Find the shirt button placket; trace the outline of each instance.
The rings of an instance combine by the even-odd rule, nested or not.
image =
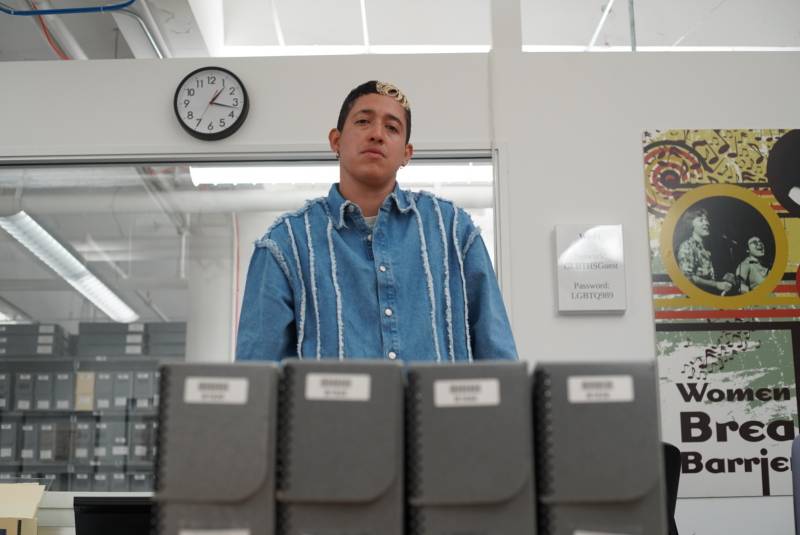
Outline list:
[[[396,317],[394,308],[395,302],[396,290],[393,286],[393,278],[389,272],[389,260],[385,255],[386,251],[381,247],[385,247],[385,235],[380,231],[375,234],[369,234],[367,238],[368,242],[372,243],[378,272],[378,285],[381,290],[379,295],[384,318],[381,323],[385,355],[390,360],[397,360],[399,343],[396,330]]]

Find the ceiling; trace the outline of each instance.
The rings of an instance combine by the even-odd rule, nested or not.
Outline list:
[[[630,5],[633,5],[637,47],[684,47],[765,48],[800,47],[800,3],[795,0],[634,0],[522,0],[523,43],[528,46],[535,45],[587,46],[591,41],[606,8],[610,4],[610,11],[594,44],[599,47],[629,47],[631,43]]]
[[[405,0],[400,4],[391,0],[138,0],[123,12],[76,14],[44,17],[45,27],[68,57],[95,59],[169,57],[204,57],[382,52],[487,51],[491,44],[491,0]],[[636,41],[639,47],[800,47],[800,2],[789,0],[638,0],[634,1]],[[580,51],[593,42],[596,47],[629,47],[631,43],[630,0],[520,0],[523,43],[529,50],[571,47]],[[46,40],[36,17],[0,14],[0,61],[50,60],[59,58]],[[52,7],[60,8],[109,5],[97,0],[53,0]],[[3,4],[16,9],[29,9],[27,0],[2,0]],[[47,7],[46,0],[37,0],[40,8]]]

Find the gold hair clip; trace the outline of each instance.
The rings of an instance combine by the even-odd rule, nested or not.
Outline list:
[[[393,98],[406,110],[410,111],[410,106],[407,98],[397,87],[390,83],[382,82],[376,82],[376,89],[379,94]]]

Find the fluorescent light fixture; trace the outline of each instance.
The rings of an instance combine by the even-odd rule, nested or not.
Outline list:
[[[338,165],[334,164],[315,165],[235,166],[190,166],[190,174],[193,185],[198,186],[203,185],[234,184],[328,184],[338,181]]]
[[[402,185],[432,185],[465,184],[493,184],[493,169],[490,162],[454,164],[436,164],[420,163],[416,164],[412,162],[409,166],[399,169],[397,176]]]
[[[23,210],[13,215],[0,218],[0,226],[14,238],[48,266],[114,321],[128,323],[136,321],[139,317],[134,311],[95,276],[69,251]]]
[[[190,174],[192,182],[195,186],[229,184],[233,185],[242,184],[330,184],[338,181],[339,173],[338,164],[302,165],[222,166],[190,166]],[[402,186],[423,185],[472,184],[491,184],[493,180],[493,170],[490,162],[455,164],[416,163],[412,161],[410,165],[399,170],[397,177]]]

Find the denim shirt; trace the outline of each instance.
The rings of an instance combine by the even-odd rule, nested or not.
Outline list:
[[[486,248],[477,229],[465,211],[428,193],[401,190],[398,185],[383,202],[373,229],[369,228],[358,206],[342,197],[335,183],[327,196],[309,201],[300,211],[281,216],[256,243],[248,271],[237,342],[237,360],[277,360],[291,356],[303,358],[374,358],[434,361],[470,361],[474,359],[517,359],[517,354],[506,312]]]

